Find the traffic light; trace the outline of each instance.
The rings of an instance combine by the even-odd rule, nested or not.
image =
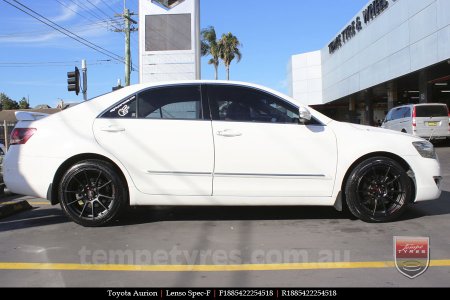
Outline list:
[[[67,72],[67,75],[68,91],[75,91],[76,93],[76,95],[78,95],[80,91],[80,73],[78,68],[76,67],[75,66],[75,71],[69,72]]]

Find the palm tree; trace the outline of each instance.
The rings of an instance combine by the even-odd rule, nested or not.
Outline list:
[[[236,36],[231,33],[223,34],[219,42],[220,56],[224,63],[227,73],[227,80],[231,79],[230,78],[230,65],[234,58],[237,58],[237,62],[241,61],[242,55],[239,48],[243,46],[242,45]]]
[[[201,35],[202,35],[201,48],[201,55],[204,56],[211,55],[212,57],[208,62],[208,64],[212,64],[215,69],[215,79],[218,80],[218,70],[220,55],[220,47],[217,38],[215,30],[213,26],[209,26],[208,28],[202,30]]]

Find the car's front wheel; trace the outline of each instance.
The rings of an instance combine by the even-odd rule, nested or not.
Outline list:
[[[105,225],[116,219],[123,210],[127,202],[128,194],[124,181],[111,164],[107,162],[99,160],[85,160],[74,165],[65,172],[59,185],[59,195],[61,206],[66,215],[75,222],[83,226],[92,227]]]
[[[351,213],[358,218],[367,222],[384,222],[391,221],[399,217],[413,200],[411,181],[406,172],[407,172],[399,163],[392,159],[387,157],[373,157],[363,161],[353,169],[349,176],[345,186],[345,194],[348,207]]]

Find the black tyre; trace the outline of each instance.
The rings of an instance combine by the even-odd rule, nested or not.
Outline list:
[[[89,227],[93,227],[105,225],[116,219],[125,208],[128,202],[128,194],[124,180],[119,176],[112,165],[108,162],[97,160],[85,160],[74,165],[65,173],[59,185],[59,197],[62,208],[66,215],[75,222],[83,226]]]
[[[403,167],[394,160],[386,157],[374,157],[363,161],[353,169],[347,180],[345,187],[346,202],[351,213],[356,217],[367,222],[386,222],[391,221],[399,217],[405,210],[412,201],[412,192],[411,181]]]

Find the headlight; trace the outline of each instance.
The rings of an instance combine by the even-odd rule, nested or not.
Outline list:
[[[435,150],[433,144],[427,141],[420,141],[418,142],[414,142],[412,143],[413,145],[422,157],[427,158],[436,159],[436,155]]]

